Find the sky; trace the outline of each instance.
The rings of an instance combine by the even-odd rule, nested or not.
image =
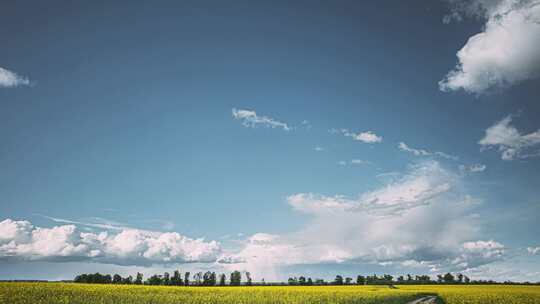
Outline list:
[[[475,279],[540,281],[540,103],[540,2],[535,0],[347,1],[160,1],[156,2],[56,1],[2,1],[0,16],[0,279],[72,279],[77,273],[94,272],[148,275],[168,270],[228,272],[232,270],[250,271],[255,280],[277,281],[300,275],[329,279],[338,274],[430,274],[461,272]]]

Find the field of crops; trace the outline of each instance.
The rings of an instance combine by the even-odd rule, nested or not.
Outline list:
[[[226,304],[239,303],[251,304],[290,303],[323,303],[362,304],[366,303],[391,304],[404,304],[427,294],[437,294],[443,303],[450,304],[470,303],[475,304],[518,304],[540,303],[540,286],[398,286],[394,289],[384,286],[334,286],[276,287],[272,286],[262,287],[195,287],[103,285],[57,283],[0,283],[0,304],[7,304],[107,304],[111,303],[120,304],[158,304],[181,303],[185,304],[204,303]]]
[[[461,285],[439,285],[435,286],[418,285],[414,286],[403,286],[399,288],[419,292],[424,292],[437,294],[443,303],[450,304],[466,304],[464,303],[479,304],[540,304],[540,286],[525,286],[503,285],[489,285],[477,286],[473,285],[467,286]]]

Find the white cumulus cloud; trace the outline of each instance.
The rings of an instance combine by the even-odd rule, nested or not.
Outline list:
[[[330,263],[376,263],[382,265],[397,263],[420,265],[434,271],[442,270],[453,271],[483,265],[504,258],[504,249],[492,241],[481,241],[477,218],[469,216],[477,204],[476,200],[463,193],[459,175],[448,171],[435,161],[428,161],[410,167],[408,172],[395,180],[373,190],[361,193],[356,199],[338,195],[328,196],[311,193],[300,193],[291,195],[286,199],[293,209],[310,217],[309,221],[299,230],[289,233],[268,235],[264,234],[257,234],[246,240],[240,250],[228,260],[243,261],[236,264],[226,264],[232,269],[244,269],[256,274],[268,276],[274,269],[290,265]]]
[[[453,8],[452,16],[460,21],[464,16],[472,16],[482,18],[485,22],[483,31],[469,38],[465,45],[457,52],[458,62],[455,68],[448,73],[444,79],[439,82],[440,89],[446,91],[462,89],[468,92],[479,94],[491,88],[511,86],[525,80],[538,77],[540,73],[540,24],[540,0],[450,0]]]
[[[538,155],[538,151],[531,154],[523,153],[531,148],[540,144],[540,130],[535,131],[528,134],[521,134],[515,127],[511,125],[512,119],[511,115],[506,117],[485,130],[485,135],[478,143],[485,148],[496,147],[501,153],[501,158],[504,160],[512,160],[516,158],[525,158]]]
[[[202,239],[192,239],[174,232],[165,233],[134,229],[124,229],[117,233],[110,233],[105,231],[98,233],[82,232],[74,225],[65,225],[46,228],[33,226],[30,222],[7,219],[0,223],[0,259],[55,261],[86,260],[123,265],[139,265],[196,262],[215,262],[221,251],[219,243]]]
[[[329,131],[332,133],[339,133],[347,137],[351,137],[353,140],[360,141],[366,143],[378,143],[382,142],[383,138],[372,131],[366,131],[357,133],[350,131],[347,129],[333,129]]]
[[[233,118],[241,121],[243,126],[249,127],[264,126],[272,128],[280,128],[286,131],[290,131],[292,129],[286,123],[278,121],[272,118],[266,116],[262,116],[258,115],[255,111],[251,110],[242,109],[238,109],[232,108],[232,114]]]
[[[23,85],[29,85],[30,81],[26,78],[18,75],[16,73],[6,69],[0,67],[0,87],[9,88],[11,87],[15,87]]]

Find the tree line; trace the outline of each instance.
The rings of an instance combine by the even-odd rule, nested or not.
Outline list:
[[[354,278],[337,275],[333,281],[328,281],[318,278],[314,279],[304,276],[294,277],[290,277],[287,282],[280,282],[266,283],[263,278],[260,282],[253,282],[250,272],[233,271],[228,276],[224,273],[218,274],[209,271],[196,273],[186,272],[182,274],[179,270],[175,270],[172,275],[168,272],[152,275],[144,281],[143,274],[137,273],[135,277],[130,276],[124,277],[118,274],[113,275],[96,273],[92,274],[83,274],[77,275],[73,281],[77,283],[120,284],[149,285],[182,286],[222,286],[281,285],[300,286],[323,285],[392,285],[413,284],[417,285],[434,284],[540,284],[527,282],[521,283],[517,283],[510,281],[499,282],[491,280],[472,280],[468,277],[460,273],[455,274],[449,273],[436,275],[436,279],[432,279],[429,275],[401,275],[396,277],[387,274],[381,275],[359,275]]]
[[[113,275],[96,273],[92,274],[85,274],[77,275],[73,281],[77,283],[117,284],[152,285],[179,286],[240,286],[242,283],[242,273],[238,271],[231,272],[227,281],[227,275],[223,273],[218,275],[214,272],[197,272],[192,275],[190,271],[182,274],[179,270],[175,270],[172,275],[168,271],[161,275],[155,274],[143,281],[143,274],[138,272],[135,277],[131,276],[123,277],[117,273]],[[244,285],[252,285],[252,280],[250,272],[244,272],[245,280]]]

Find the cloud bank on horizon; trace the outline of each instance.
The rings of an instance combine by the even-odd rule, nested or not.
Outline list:
[[[90,261],[123,265],[147,265],[165,263],[211,262],[216,260],[220,252],[220,245],[215,241],[206,242],[202,239],[192,239],[174,232],[163,233],[136,229],[124,229],[116,233],[105,231],[97,233],[80,231],[74,224],[46,228],[33,226],[29,221],[6,219],[0,222],[0,259],[36,261],[51,261],[55,262],[70,261]]]
[[[273,234],[262,232],[249,236],[235,248],[224,249],[219,242],[190,238],[175,232],[159,232],[127,228],[84,233],[74,224],[63,225],[50,228],[36,227],[27,221],[6,219],[0,222],[0,259],[55,262],[70,261],[86,261],[124,265],[139,265],[193,263],[210,263],[228,269],[242,269],[260,276],[273,277],[281,266],[332,263],[364,263],[395,264],[404,267],[412,265],[432,272],[443,271],[463,271],[505,259],[506,246],[492,240],[479,240],[480,232],[477,219],[471,215],[480,202],[461,190],[462,177],[446,169],[438,161],[424,161],[410,167],[406,174],[373,190],[361,194],[355,199],[342,196],[326,196],[310,193],[291,194],[286,200],[292,209],[311,218],[306,225],[297,231],[283,234]]]
[[[226,258],[230,269],[243,269],[256,273],[276,273],[276,268],[299,264],[359,263],[388,265],[392,264],[402,267],[412,267],[434,273],[442,271],[469,271],[480,266],[504,260],[507,256],[505,246],[493,240],[477,240],[480,235],[479,223],[472,213],[480,202],[461,190],[461,177],[449,171],[436,161],[426,161],[410,167],[408,172],[393,182],[388,183],[377,189],[360,194],[356,200],[339,195],[329,197],[310,193],[301,193],[290,195],[287,200],[292,209],[312,218],[300,230],[286,234],[258,233],[248,238],[239,252]]]

